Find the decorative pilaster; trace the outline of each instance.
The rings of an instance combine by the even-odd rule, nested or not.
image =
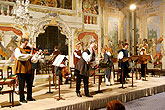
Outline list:
[[[72,34],[71,35],[68,40],[68,49],[69,63],[69,67],[74,67],[73,60],[74,44],[74,38],[75,30],[77,29],[71,29]]]
[[[163,49],[163,53],[162,56],[163,54],[162,63],[162,69],[165,70],[165,11],[163,11],[163,44],[162,44],[164,51]],[[163,2],[163,10],[165,10],[165,0]]]

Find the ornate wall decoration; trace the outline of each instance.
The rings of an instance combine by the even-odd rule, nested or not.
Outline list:
[[[39,33],[44,33],[45,32],[44,28],[47,28],[45,26],[53,25],[54,26],[58,26],[58,27],[61,31],[60,32],[65,35],[66,35],[67,38],[70,38],[72,35],[70,27],[69,28],[68,24],[65,23],[67,22],[65,22],[58,16],[53,17],[51,16],[45,16],[45,17],[39,20],[38,21],[36,25],[35,26],[35,35],[37,38]]]
[[[114,50],[114,55],[116,56],[117,55],[117,51],[115,51],[119,49],[118,46],[118,25],[119,19],[118,18],[110,17],[108,19],[108,37],[113,40],[111,42],[113,43],[111,43],[107,46],[112,47],[113,52]]]
[[[82,45],[83,50],[84,49],[87,48],[88,44],[89,44],[91,39],[95,40],[97,43],[98,46],[98,35],[94,32],[82,32],[78,34],[78,40],[81,41]]]
[[[19,30],[12,27],[0,26],[0,30],[5,31],[12,31],[19,36],[22,36],[23,35],[22,31]]]
[[[72,0],[31,0],[31,4],[39,5],[53,7],[58,8],[71,9],[72,9]]]
[[[98,0],[82,0],[82,8],[83,12],[87,13],[98,14],[99,14],[98,7]]]

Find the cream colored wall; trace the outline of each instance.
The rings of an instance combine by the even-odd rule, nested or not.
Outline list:
[[[163,63],[162,68],[163,69],[165,70],[165,0],[164,0],[163,7],[163,36],[164,34],[163,38],[164,40],[163,41],[163,45],[164,49],[163,51],[164,53],[163,54],[162,65]]]

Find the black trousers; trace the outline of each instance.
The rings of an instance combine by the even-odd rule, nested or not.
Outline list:
[[[32,83],[32,87],[33,85],[35,72],[35,69],[32,69],[32,78],[31,76]]]
[[[89,90],[88,81],[89,77],[87,76],[82,75],[78,74],[75,76],[77,76],[76,83],[76,93],[80,93],[81,80],[83,79],[84,86],[84,90],[86,96],[87,95],[89,94]]]
[[[31,81],[32,77],[32,74],[26,74],[18,73],[20,74],[16,74],[18,75],[19,85],[19,90],[20,100],[24,100],[25,98],[24,93],[25,81],[27,85],[27,99],[33,98],[32,97],[32,79]]]
[[[147,72],[147,64],[141,64],[141,76],[144,77],[145,77],[145,68],[146,70],[146,74]]]
[[[124,63],[123,62],[121,69],[120,82],[121,84],[122,82],[122,71],[123,73],[123,83],[125,83],[126,74],[127,76],[128,74],[128,70],[129,72],[128,66]]]

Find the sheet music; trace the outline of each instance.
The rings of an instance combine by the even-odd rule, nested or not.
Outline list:
[[[52,65],[56,66],[60,66],[61,64],[61,63],[65,57],[65,55],[58,55]]]

